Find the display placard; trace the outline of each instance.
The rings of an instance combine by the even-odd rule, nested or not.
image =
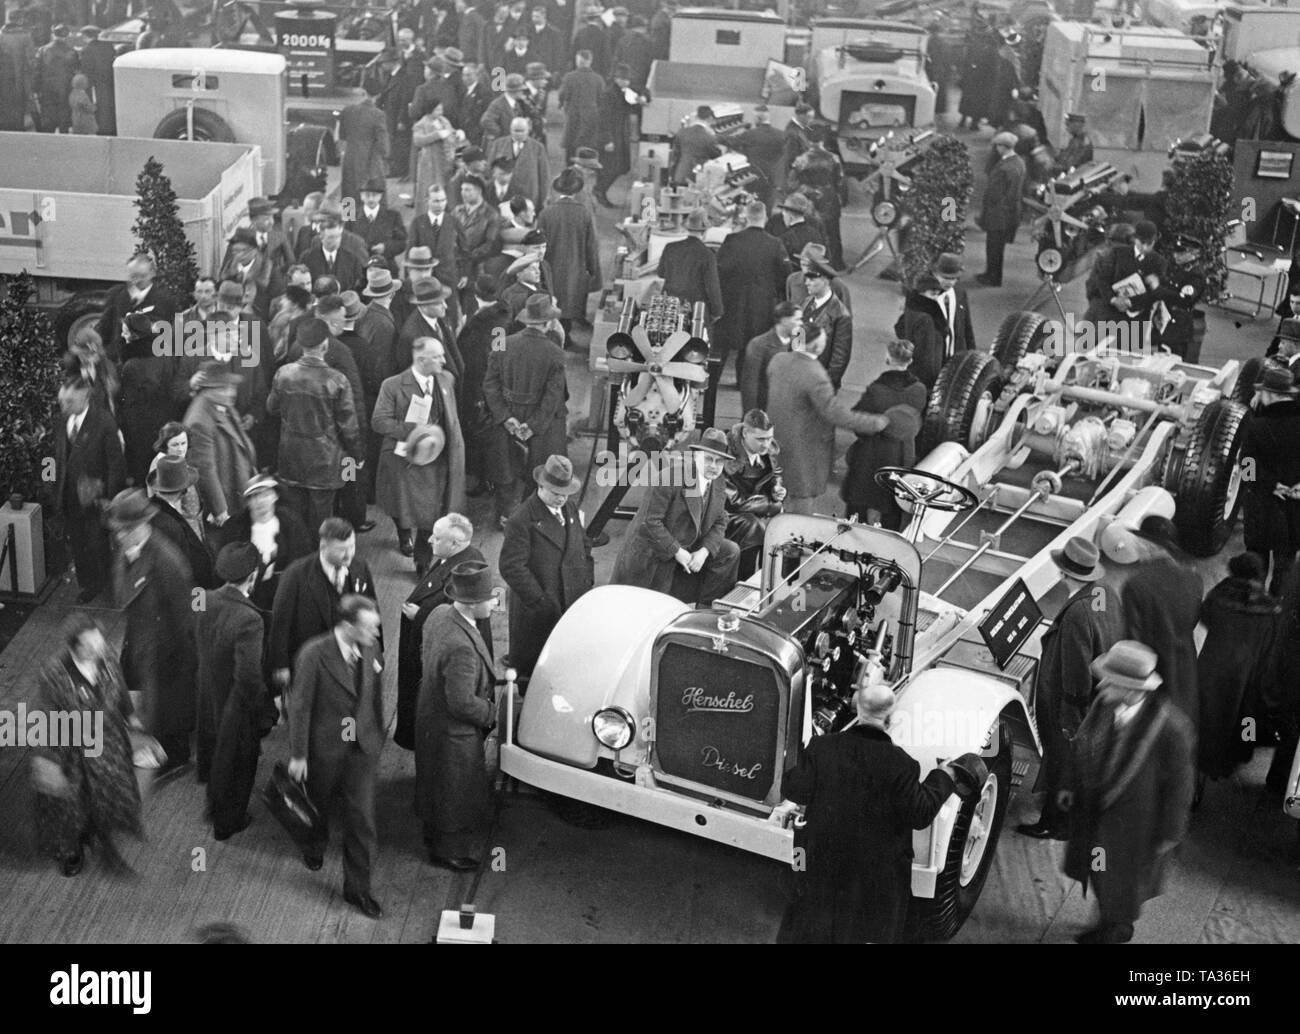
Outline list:
[[[1042,618],[1041,610],[1022,579],[1016,579],[1011,588],[993,607],[979,625],[979,631],[1000,670],[1004,669],[1032,634]]]
[[[320,96],[334,93],[334,62],[337,19],[335,15],[322,11],[303,11],[289,10],[276,13],[275,20],[278,49],[286,60],[290,96]]]
[[[656,758],[663,773],[757,801],[766,798],[780,774],[776,770],[783,742],[780,726],[781,690],[774,671],[766,665],[680,643],[668,643],[659,659],[656,692]]]

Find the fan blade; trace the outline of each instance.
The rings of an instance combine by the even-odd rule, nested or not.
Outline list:
[[[673,362],[664,364],[661,374],[677,379],[689,381],[696,383],[706,383],[708,379],[708,372],[702,367],[690,362]]]
[[[649,366],[644,363],[639,363],[628,360],[613,358],[607,359],[607,367],[611,373],[644,373],[649,371]]]
[[[666,412],[676,412],[682,405],[682,396],[671,379],[660,375],[655,375],[654,379],[658,387],[660,395],[663,400]]]
[[[653,348],[647,333],[641,324],[638,324],[631,329],[630,335],[645,360],[649,360],[653,352]]]
[[[642,375],[627,391],[623,399],[625,406],[630,409],[641,403],[648,395],[651,387],[656,380],[648,375]]]
[[[677,354],[691,339],[690,333],[684,330],[678,330],[669,335],[659,350],[658,361],[665,364],[672,360]]]

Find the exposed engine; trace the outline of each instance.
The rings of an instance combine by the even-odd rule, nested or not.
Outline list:
[[[1119,170],[1107,163],[1093,162],[1072,170],[1038,187],[1026,204],[1039,214],[1032,224],[1038,249],[1036,261],[1040,272],[1061,281],[1073,279],[1078,263],[1088,252],[1103,242],[1107,214],[1097,199],[1118,178]]]

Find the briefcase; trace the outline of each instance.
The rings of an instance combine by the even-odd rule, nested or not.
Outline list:
[[[312,844],[321,825],[320,814],[308,796],[303,786],[291,778],[283,762],[277,762],[273,768],[271,778],[262,789],[262,797],[272,815],[278,820],[299,847],[306,847]]]

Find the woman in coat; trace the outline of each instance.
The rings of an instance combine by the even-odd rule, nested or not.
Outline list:
[[[269,619],[280,577],[293,561],[314,551],[316,534],[308,530],[295,510],[279,500],[277,480],[265,475],[259,475],[250,480],[243,493],[244,506],[221,530],[221,543],[250,542],[258,548],[261,557],[257,579],[249,599],[264,612],[269,631]]]
[[[146,479],[146,492],[151,498],[155,493],[158,463],[165,458],[187,460],[189,453],[189,439],[188,432],[184,424],[178,421],[168,421],[160,430],[153,446],[155,454],[151,462]],[[188,522],[192,522],[201,517],[201,503],[197,482],[187,488],[181,497],[180,515]]]
[[[888,426],[888,418],[872,413],[853,412],[845,401],[834,392],[829,375],[818,359],[827,342],[825,330],[813,324],[796,325],[791,352],[778,354],[770,360],[767,373],[768,391],[767,411],[782,447],[784,478],[788,494],[783,506],[787,513],[812,514],[814,503],[826,490],[834,459],[835,429],[841,427],[859,434],[877,434]]]
[[[1259,555],[1247,551],[1229,560],[1229,576],[1212,588],[1201,605],[1200,618],[1208,632],[1197,662],[1197,686],[1200,703],[1199,716],[1198,769],[1203,777],[1223,779],[1252,757],[1256,737],[1244,735],[1246,718],[1257,726],[1265,711],[1265,702],[1273,697],[1271,682],[1276,670],[1275,656],[1281,627],[1281,606],[1264,589],[1264,565]]]
[[[436,183],[445,187],[455,168],[456,130],[445,116],[443,101],[438,101],[432,110],[417,121],[412,129],[412,145],[416,151],[415,198],[420,201],[427,198],[428,188]]]
[[[849,513],[866,523],[878,524],[889,530],[901,530],[903,514],[891,490],[875,484],[874,475],[883,466],[913,467],[915,463],[915,438],[926,403],[926,388],[908,371],[914,357],[910,341],[896,340],[887,345],[886,370],[866,390],[853,412],[882,414],[891,417],[890,427],[880,434],[859,436],[850,448],[847,459],[848,470],[841,492]],[[906,407],[910,412],[899,412],[895,407]]]
[[[83,615],[74,614],[65,625],[63,648],[42,667],[35,705],[46,713],[65,712],[78,716],[83,746],[92,746],[85,733],[103,738],[89,750],[75,745],[40,747],[33,751],[31,774],[33,785],[36,830],[41,849],[60,863],[64,876],[73,877],[83,869],[83,847],[97,837],[114,858],[110,835],[120,831],[139,837],[142,831],[140,797],[134,771],[129,728],[139,728],[121,670],[96,622]],[[102,716],[102,728],[95,728]]]
[[[915,289],[907,293],[904,309],[894,326],[894,331],[898,338],[911,342],[913,346],[913,358],[909,372],[922,384],[927,396],[934,384],[945,361],[948,326],[938,299],[941,289],[939,282],[933,275],[925,274],[918,278]]]

